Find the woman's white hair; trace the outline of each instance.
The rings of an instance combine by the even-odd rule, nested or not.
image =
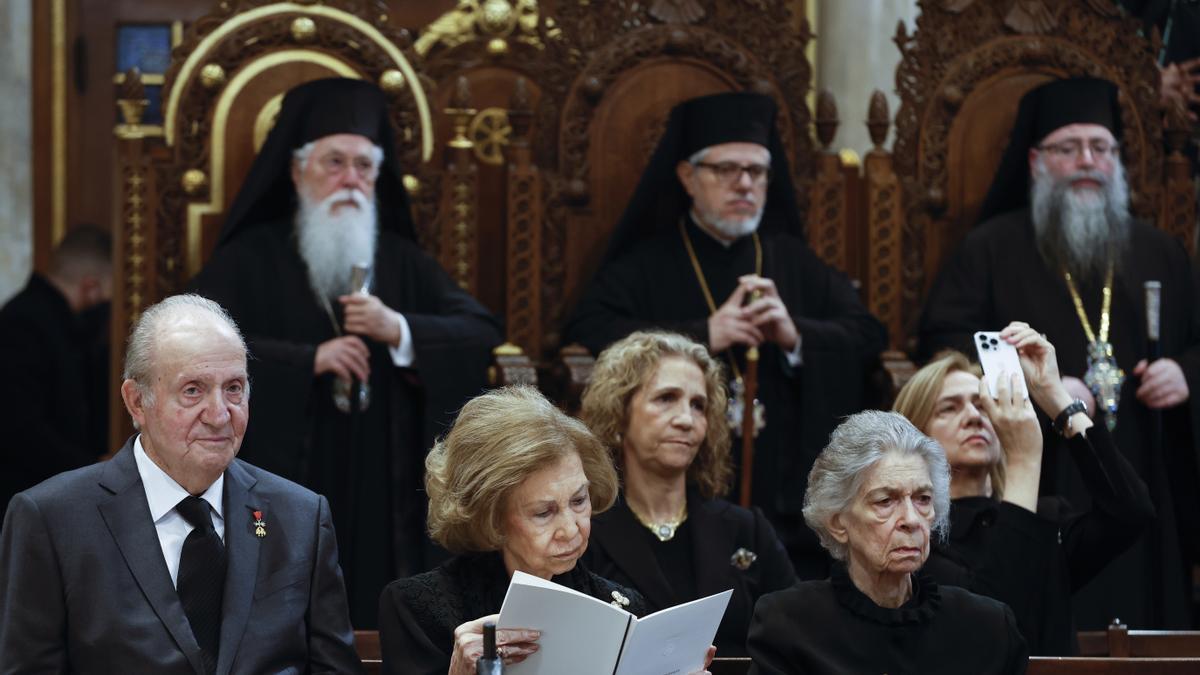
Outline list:
[[[935,541],[943,541],[948,534],[950,501],[950,468],[943,449],[937,442],[922,433],[900,413],[870,410],[851,415],[835,429],[828,444],[817,459],[809,475],[803,510],[804,520],[835,560],[845,561],[848,553],[846,545],[837,541],[829,532],[829,524],[833,516],[848,509],[861,488],[871,468],[886,455],[894,452],[922,457],[928,469],[933,489],[934,515],[932,529]]]

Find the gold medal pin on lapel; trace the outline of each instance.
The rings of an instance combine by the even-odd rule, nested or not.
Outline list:
[[[262,512],[257,510],[253,512],[255,532],[256,536],[263,539],[266,535],[265,522],[262,517],[263,516]]]

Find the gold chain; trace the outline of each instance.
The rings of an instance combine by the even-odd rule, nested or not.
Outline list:
[[[631,503],[626,502],[631,512],[639,523],[651,531],[660,541],[665,542],[670,540],[675,536],[677,529],[688,519],[686,499],[674,519],[655,523],[644,517],[633,507]]]
[[[1070,293],[1087,339],[1090,343],[1107,343],[1110,326],[1110,316],[1114,268],[1111,261],[1107,271],[1105,284],[1102,291],[1102,304],[1098,335],[1094,333],[1089,321],[1080,296],[1073,282],[1072,275],[1064,270],[1064,276]]]
[[[679,222],[679,230],[704,297],[712,314],[717,313],[717,307],[708,285],[699,261],[687,232],[683,217]],[[751,234],[755,249],[755,276],[762,276],[762,248],[760,239],[757,231]],[[740,382],[742,378],[737,362],[731,352],[729,360],[736,380]]]

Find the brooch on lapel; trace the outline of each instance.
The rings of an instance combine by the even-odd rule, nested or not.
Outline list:
[[[615,590],[610,594],[613,599],[610,603],[611,605],[625,610],[630,604],[629,598]]]
[[[265,523],[262,512],[257,510],[253,512],[254,522],[253,521],[255,535],[260,538],[264,538],[266,535]]]
[[[736,550],[732,555],[730,559],[730,564],[741,571],[746,571],[757,559],[757,554],[743,547]]]

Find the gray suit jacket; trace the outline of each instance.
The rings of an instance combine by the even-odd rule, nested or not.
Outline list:
[[[203,674],[200,652],[166,566],[133,455],[131,438],[112,460],[59,475],[13,497],[0,534],[0,673],[129,673]],[[362,667],[355,651],[329,507],[324,497],[237,459],[225,471],[224,510],[228,566],[217,673],[359,673]],[[261,511],[267,535],[259,539],[254,532],[254,511]]]

